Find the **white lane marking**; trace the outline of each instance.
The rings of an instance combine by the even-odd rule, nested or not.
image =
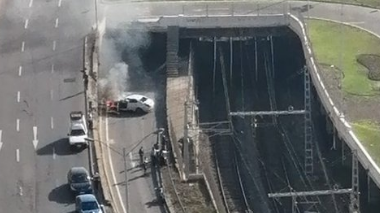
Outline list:
[[[106,129],[105,127],[106,133],[106,142],[107,146],[108,158],[110,166],[112,176],[114,184],[117,184],[117,182],[113,166],[113,163],[111,157],[109,141],[109,136],[108,121],[108,117],[105,117],[105,123]],[[123,211],[123,213],[126,213],[126,210],[123,202],[121,197],[120,190],[118,185],[115,186],[117,193],[118,197],[122,207]],[[124,185],[127,186],[127,185],[128,184]],[[125,183],[127,183],[126,181]]]
[[[55,148],[54,146],[52,150],[53,150],[53,154],[52,152],[53,155],[53,158],[55,161],[56,157]]]
[[[51,129],[54,129],[54,120],[52,116],[51,119]]]
[[[58,28],[59,19],[57,17],[55,23],[55,28]]]
[[[19,68],[18,75],[21,76],[22,74],[22,66],[19,66]]]
[[[27,19],[26,18],[24,28],[27,29],[28,28],[28,24],[29,20]]]
[[[18,149],[16,149],[16,161],[19,162],[20,160],[20,150]]]
[[[34,148],[36,149],[37,147],[38,142],[37,137],[37,127],[35,126],[33,126],[33,142],[32,140]]]
[[[63,0],[59,0],[58,5],[58,7],[61,7],[62,1]]]
[[[20,91],[18,91],[17,94],[17,101],[19,104],[20,100]]]
[[[29,7],[32,7],[33,3],[33,0],[30,0],[29,5]]]
[[[0,130],[0,152],[3,144],[2,139],[2,130]]]
[[[18,118],[16,121],[16,129],[18,132],[20,127],[19,126],[20,120]]]
[[[53,44],[53,52],[56,48],[56,41],[54,39]]]
[[[21,186],[19,186],[19,195],[22,196],[23,196],[23,190]]]
[[[50,93],[50,97],[52,101],[53,99],[53,90],[51,88]]]
[[[132,168],[134,168],[138,165],[135,164],[137,163],[133,161],[133,153],[131,152],[130,151],[129,156],[132,166]]]
[[[53,65],[52,63],[51,69],[51,73],[54,73],[55,69],[54,63]]]
[[[55,179],[55,187],[58,187],[59,185],[59,183],[58,179]]]
[[[24,52],[25,48],[25,42],[23,41],[22,43],[21,52]]]

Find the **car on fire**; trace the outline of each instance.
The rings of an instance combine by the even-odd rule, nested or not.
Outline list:
[[[153,100],[145,96],[137,94],[128,95],[124,94],[119,99],[115,101],[110,100],[106,101],[106,106],[107,112],[119,114],[121,112],[130,112],[143,113],[147,113],[153,110],[155,104]]]

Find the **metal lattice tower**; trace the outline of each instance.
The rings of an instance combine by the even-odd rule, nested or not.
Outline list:
[[[305,128],[305,135],[304,133],[305,139],[305,171],[306,175],[312,175],[314,170],[313,163],[313,145],[312,128],[311,107],[311,102],[310,81],[310,75],[308,71],[306,65],[304,68],[304,98],[305,112],[304,116]]]
[[[350,196],[350,212],[353,213],[359,213],[360,211],[360,203],[359,180],[359,164],[356,151],[353,151],[352,154],[352,192]]]

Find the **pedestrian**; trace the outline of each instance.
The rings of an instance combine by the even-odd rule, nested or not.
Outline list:
[[[144,155],[144,151],[142,146],[139,150],[140,164],[143,165],[143,161],[145,161],[143,159]]]

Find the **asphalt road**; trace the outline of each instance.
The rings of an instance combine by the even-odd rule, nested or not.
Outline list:
[[[122,23],[132,19],[157,17],[165,15],[176,15],[183,14],[187,16],[204,15],[228,15],[232,14],[239,15],[285,13],[283,12],[301,13],[305,16],[308,16],[345,22],[365,28],[380,35],[380,20],[379,11],[374,9],[345,5],[322,3],[312,3],[308,11],[306,2],[290,1],[284,4],[258,4],[257,1],[233,3],[227,2],[200,2],[158,1],[150,2],[146,1],[134,2],[126,0],[101,0],[99,16],[102,20],[104,16],[107,20],[107,27]],[[111,148],[109,151],[113,165],[113,171],[108,170],[109,175],[114,171],[111,181],[118,186],[112,187],[114,193],[119,202],[124,202],[124,209],[126,200],[124,191],[126,187],[122,184],[124,181],[124,165],[121,154],[121,148],[126,147],[128,151],[136,143],[156,129],[157,114],[148,114],[147,116],[141,117],[117,118],[109,118],[107,123],[108,125],[108,135]],[[137,149],[127,156],[128,175],[129,181],[128,186],[129,212],[159,212],[157,207],[150,207],[152,200],[155,198],[152,189],[152,183],[148,177],[141,177],[141,171],[135,167],[138,163]],[[100,59],[103,69],[107,69],[111,68],[113,63],[120,61],[117,57],[112,62]],[[151,145],[154,140],[150,137],[141,142],[146,148]],[[151,89],[144,92],[153,97],[157,96]],[[108,50],[102,50],[104,55]],[[115,153],[112,149],[119,152]]]
[[[69,112],[75,110],[84,110],[84,103],[83,84],[81,75],[83,38],[90,31],[94,21],[94,6],[92,0],[51,0],[47,1],[39,0],[0,0],[0,63],[1,67],[0,78],[0,172],[0,212],[69,212],[74,210],[73,198],[66,185],[66,173],[73,166],[84,166],[88,168],[88,155],[87,150],[79,153],[72,153],[68,150],[66,137],[68,130]]]

